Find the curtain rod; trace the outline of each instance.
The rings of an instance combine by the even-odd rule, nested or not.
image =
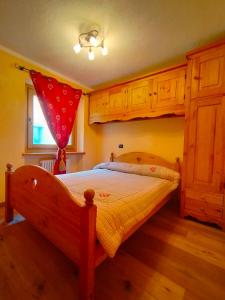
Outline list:
[[[28,74],[31,70],[23,66],[19,65],[16,63],[15,64],[15,68],[16,68],[21,71],[28,72]],[[87,93],[83,93],[84,96],[88,96],[88,94]]]

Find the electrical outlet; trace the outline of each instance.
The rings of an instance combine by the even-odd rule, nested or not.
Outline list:
[[[123,144],[119,144],[118,147],[119,148],[124,148],[124,145]]]

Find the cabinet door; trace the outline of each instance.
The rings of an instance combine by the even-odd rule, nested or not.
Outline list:
[[[192,65],[191,88],[191,98],[202,97],[212,95],[223,94],[225,90],[224,85],[225,87],[225,47],[215,49],[211,49],[202,53],[198,54],[192,61]]]
[[[109,110],[109,105],[108,92],[99,92],[90,96],[89,108],[89,112],[90,122],[99,122],[101,121],[101,117],[107,115]]]
[[[126,86],[121,86],[110,89],[108,92],[109,92],[109,111],[110,115],[122,115],[125,113],[127,104],[127,91]]]
[[[153,92],[154,96],[153,105],[152,104],[153,109],[162,109],[166,108],[175,107],[177,104],[178,106],[184,104],[185,87],[185,76],[186,72],[185,68],[180,70],[176,70],[167,72],[154,77]]]
[[[192,101],[190,105],[190,110],[189,131],[187,153],[187,168],[186,172],[187,174],[186,181],[187,179],[186,187],[188,188],[189,192],[194,190],[200,192],[206,192],[218,194],[223,194],[224,168],[224,124],[224,100],[221,96],[217,98],[196,99],[196,101]]]
[[[134,117],[137,115],[137,117],[143,116],[143,114],[147,116],[150,112],[151,106],[151,97],[150,92],[152,81],[150,80],[140,80],[142,81],[137,81],[129,85],[128,90],[128,113],[133,115],[131,116]]]

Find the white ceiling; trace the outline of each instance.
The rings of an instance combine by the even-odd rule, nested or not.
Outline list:
[[[149,71],[155,68],[183,61],[185,52],[195,47],[203,45],[225,35],[225,0],[86,0],[80,1],[74,0],[0,0],[0,44],[54,70],[87,86],[91,87],[142,71]],[[88,60],[85,51],[77,55],[73,52],[72,48],[77,39],[78,33],[95,24],[100,25],[104,34],[109,51],[109,55],[104,57],[96,51],[96,58],[93,62]]]

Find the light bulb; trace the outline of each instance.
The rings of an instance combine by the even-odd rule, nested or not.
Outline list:
[[[75,53],[77,53],[78,54],[81,50],[81,46],[78,42],[78,44],[74,45],[73,49]]]
[[[101,46],[101,51],[103,56],[106,56],[108,53],[108,48],[104,46],[102,48]]]
[[[90,49],[88,53],[88,56],[89,60],[94,60],[95,56],[93,51]]]
[[[97,46],[98,42],[95,36],[91,36],[89,40],[90,44],[94,46],[95,48]]]

